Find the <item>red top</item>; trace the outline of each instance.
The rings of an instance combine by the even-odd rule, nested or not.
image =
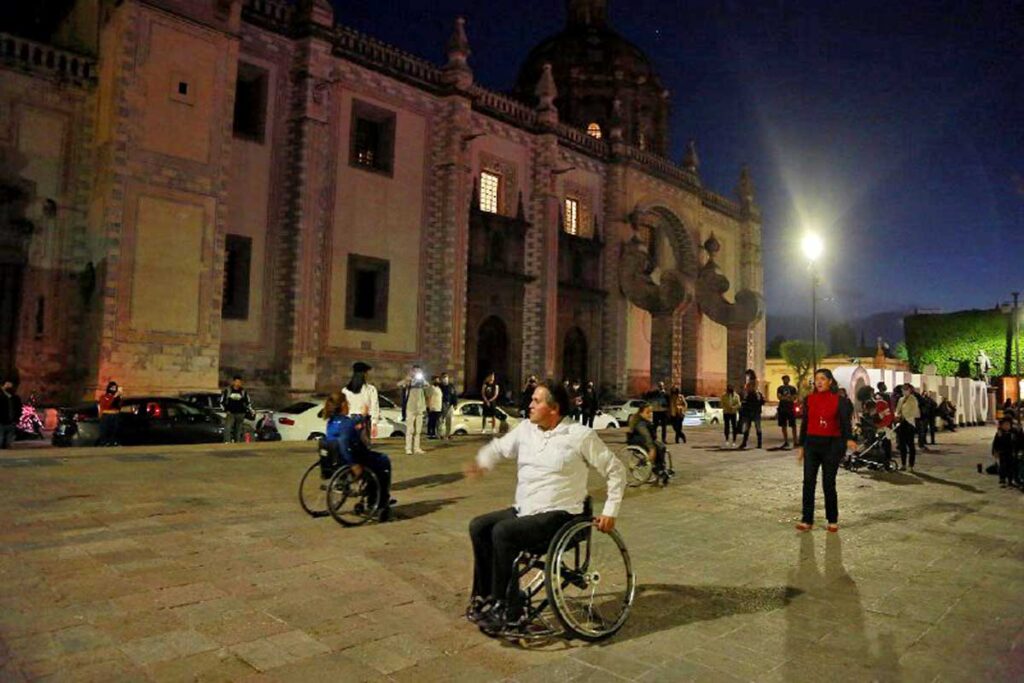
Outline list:
[[[830,391],[812,393],[807,398],[808,415],[804,417],[807,427],[807,435],[827,437],[841,437],[841,429],[839,419],[839,395]]]
[[[893,415],[890,409],[889,403],[881,399],[876,401],[876,408],[877,420],[880,425],[887,428],[893,423]]]
[[[103,413],[119,412],[120,402],[120,397],[115,394],[104,393],[100,396],[99,401],[100,411]]]

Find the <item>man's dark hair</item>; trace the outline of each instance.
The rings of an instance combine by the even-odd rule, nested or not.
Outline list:
[[[558,406],[560,415],[564,417],[569,415],[571,411],[571,401],[568,390],[562,384],[555,382],[549,380],[538,384],[536,388],[542,388],[546,389],[548,396],[547,404],[551,407]]]
[[[237,380],[241,380],[243,379],[241,375],[234,375],[232,381]]]
[[[887,391],[887,386],[885,382],[881,381],[877,383],[877,387],[878,391],[883,392]]]
[[[784,381],[788,381],[791,379],[789,375],[784,375],[780,378]]]

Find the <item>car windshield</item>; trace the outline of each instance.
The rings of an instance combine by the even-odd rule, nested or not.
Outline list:
[[[720,405],[720,401],[716,399],[714,400],[709,400],[707,403],[708,407],[712,409],[717,409],[721,407]]]
[[[279,410],[278,412],[289,414],[300,414],[318,405],[319,404],[306,401],[299,401]]]

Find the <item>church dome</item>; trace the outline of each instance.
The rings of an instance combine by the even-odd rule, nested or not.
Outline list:
[[[532,104],[536,103],[535,89],[545,63],[550,63],[558,93],[555,103],[562,121],[603,137],[608,135],[613,118],[614,101],[618,100],[624,142],[664,155],[667,144],[668,95],[644,52],[614,31],[607,21],[607,0],[567,0],[568,22],[561,32],[544,40],[530,52],[520,69],[515,89],[517,97]]]

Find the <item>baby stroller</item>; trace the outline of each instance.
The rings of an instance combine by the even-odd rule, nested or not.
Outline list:
[[[898,470],[898,465],[892,454],[892,446],[894,434],[887,404],[880,406],[871,393],[870,387],[863,387],[858,393],[858,398],[861,402],[861,417],[855,433],[859,447],[844,459],[843,465],[847,470],[855,471],[860,469],[892,471]]]

